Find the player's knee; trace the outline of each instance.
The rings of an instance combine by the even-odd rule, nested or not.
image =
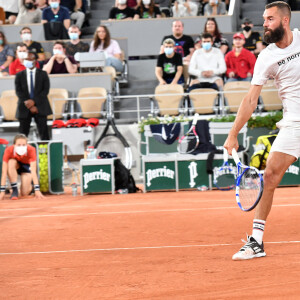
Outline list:
[[[21,194],[22,196],[26,196],[30,194],[32,190],[32,186],[31,185],[29,186],[21,186],[21,189],[20,187]]]
[[[273,172],[275,171],[269,168],[266,168],[265,172],[264,173],[264,185],[271,188],[276,188],[280,180],[280,178],[277,173],[278,172]]]

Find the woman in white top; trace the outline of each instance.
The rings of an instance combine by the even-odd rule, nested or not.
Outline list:
[[[15,24],[24,24],[41,23],[42,17],[42,12],[37,6],[33,0],[19,0],[19,11]]]
[[[96,31],[94,35],[94,39],[91,43],[89,51],[91,53],[97,52],[104,51],[106,56],[106,66],[111,66],[115,68],[117,72],[122,72],[123,68],[123,66],[121,58],[121,50],[119,45],[117,41],[112,39],[111,40],[110,34],[106,26],[100,25],[102,26],[97,27]]]

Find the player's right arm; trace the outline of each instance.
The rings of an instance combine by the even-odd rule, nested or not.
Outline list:
[[[228,152],[231,156],[232,152],[233,147],[237,150],[239,145],[238,146],[238,141],[237,137],[241,129],[250,118],[253,112],[256,108],[257,106],[258,100],[262,87],[261,85],[251,85],[251,86],[247,94],[243,99],[238,111],[236,118],[232,127],[224,144],[224,146],[228,151]]]
[[[6,184],[6,180],[8,167],[8,163],[4,161],[2,163],[2,167],[1,184],[1,188],[5,188]],[[5,190],[0,192],[0,200],[3,200],[5,194]]]

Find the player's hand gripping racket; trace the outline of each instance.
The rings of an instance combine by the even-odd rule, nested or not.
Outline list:
[[[213,182],[216,187],[220,190],[230,190],[234,188],[235,186],[236,172],[235,168],[234,168],[228,164],[228,153],[226,149],[224,147],[223,152],[223,161],[224,159],[223,165],[219,168],[215,168],[213,174]]]
[[[232,151],[232,156],[237,166],[236,192],[236,200],[240,208],[244,211],[250,211],[256,207],[260,200],[263,192],[263,177],[255,167],[246,166],[240,162],[238,155],[234,148]]]
[[[196,126],[199,115],[199,114],[196,113],[194,116],[192,123],[192,125],[188,131],[184,136],[182,136],[178,143],[178,147],[177,148],[179,153],[185,154],[192,153],[198,147],[200,140],[199,142],[199,137],[197,134],[196,130]]]

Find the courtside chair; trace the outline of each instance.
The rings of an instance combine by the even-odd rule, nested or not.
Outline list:
[[[229,108],[229,112],[237,112],[240,105],[244,97],[247,93],[250,87],[250,82],[246,81],[235,81],[233,82],[229,82],[225,83],[224,88],[225,105],[227,104]]]
[[[191,91],[190,91],[189,95],[191,108],[189,109],[190,114],[196,113],[203,114],[212,114],[217,112],[218,110],[216,104],[218,100],[218,93],[219,92],[214,89],[207,88],[203,89],[195,89]]]
[[[282,108],[282,102],[280,98],[279,99],[278,91],[274,83],[274,80],[268,80],[266,84],[262,86],[261,96],[264,110],[269,111],[277,110],[281,110]]]
[[[114,94],[115,95],[117,96],[120,95],[120,85],[119,80],[117,76],[117,73],[114,67],[110,66],[107,66],[103,67],[103,72],[108,73],[111,75],[112,86]]]
[[[69,99],[69,94],[67,89],[61,88],[50,88],[49,94],[48,95],[48,99],[53,112],[53,118],[55,119],[59,119],[63,118],[63,113],[64,113],[67,102],[68,97]],[[50,115],[49,114],[48,119],[52,119],[52,116]]]
[[[105,103],[107,95],[106,89],[101,87],[90,87],[88,88],[81,88],[78,93],[77,97],[77,101],[80,105],[82,113],[82,117],[85,118],[100,118],[104,102]],[[79,99],[81,98],[91,98],[89,99]]]
[[[151,104],[151,113],[155,115],[160,114],[161,116],[166,115],[177,115],[181,113],[187,113],[187,106],[184,95],[184,89],[182,85],[176,84],[167,84],[163,85],[158,85],[155,89],[155,96],[150,98]]]
[[[17,121],[16,117],[15,116],[17,108],[18,98],[15,92],[15,90],[7,90],[2,92],[0,100],[0,106],[2,107],[3,115],[4,115],[3,118],[5,121]]]

